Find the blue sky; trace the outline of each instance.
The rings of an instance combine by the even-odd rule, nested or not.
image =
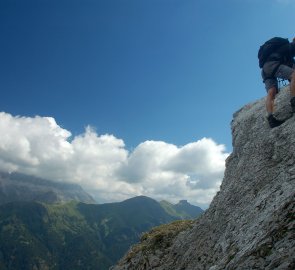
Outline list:
[[[291,38],[294,33],[291,22],[294,17],[295,4],[269,0],[252,1],[230,0],[221,1],[173,0],[159,0],[63,1],[10,1],[2,0],[0,6],[0,26],[1,40],[0,63],[2,97],[0,103],[1,109],[12,114],[54,116],[61,125],[75,133],[79,133],[88,124],[93,126],[101,133],[111,133],[124,139],[128,146],[133,147],[147,139],[162,140],[181,145],[204,136],[211,137],[230,148],[231,144],[231,136],[229,126],[233,112],[246,103],[260,97],[265,94],[259,75],[256,56],[259,45],[266,39],[276,35]]]
[[[282,36],[290,39],[294,37],[294,23],[295,1],[291,0],[105,0],[25,0],[1,0],[0,5],[0,86],[1,92],[0,111],[15,117],[20,116],[34,119],[35,115],[54,118],[58,126],[72,133],[65,139],[69,141],[82,134],[87,126],[91,126],[97,136],[109,134],[124,141],[124,149],[131,152],[145,141],[160,141],[180,147],[205,138],[210,138],[218,145],[226,145],[222,153],[232,151],[230,124],[234,112],[244,105],[264,96],[265,92],[260,76],[257,60],[257,50],[264,41],[274,36]]]

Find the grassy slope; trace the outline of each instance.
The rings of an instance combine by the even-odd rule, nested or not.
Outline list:
[[[132,244],[138,242],[142,233],[158,225],[170,222],[176,219],[176,212],[161,206],[158,202],[146,197],[137,197],[120,203],[95,205],[72,202],[64,204],[55,204],[51,205],[35,202],[16,202],[0,206],[0,269],[6,270],[19,269],[51,269],[106,269],[122,257]]]

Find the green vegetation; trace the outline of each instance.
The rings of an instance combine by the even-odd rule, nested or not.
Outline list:
[[[166,212],[172,216],[178,216],[179,214],[174,207],[174,205],[169,202],[165,201],[161,201],[160,203],[163,208],[164,208]]]
[[[142,233],[158,225],[171,222],[176,219],[174,215],[168,214],[159,203],[149,198],[141,196],[119,203],[104,204],[100,205],[86,204],[74,201],[62,204],[47,204],[39,202],[18,202],[8,203],[0,206],[0,270],[30,270],[89,269],[107,269],[117,261],[134,243],[138,242]],[[159,227],[151,231],[160,239],[162,234],[167,233],[158,228],[169,228],[167,227]],[[176,224],[186,224],[181,221],[171,226],[170,235],[178,231]]]
[[[168,224],[164,224],[154,228],[148,232],[143,234],[140,240],[140,243],[133,246],[127,256],[127,261],[129,261],[137,254],[141,252],[143,256],[147,256],[150,254],[154,254],[157,249],[165,250],[167,248],[171,245],[172,241],[179,233],[192,227],[194,221],[190,220],[179,220]]]
[[[106,269],[112,262],[103,252],[102,242],[99,234],[92,228],[87,223],[82,214],[77,211],[78,203],[72,203],[61,205],[46,205],[35,202],[18,203],[11,203],[0,207],[0,260],[3,270],[18,269],[77,269],[84,264],[85,268],[82,269],[95,269],[99,264],[102,269]]]
[[[161,201],[160,203],[161,205],[165,210],[169,214],[177,219],[191,219],[192,217],[196,217],[200,215],[203,211],[201,208],[194,206],[190,204],[185,200],[183,200],[178,203],[174,205],[166,201]]]

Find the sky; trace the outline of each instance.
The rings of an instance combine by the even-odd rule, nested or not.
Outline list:
[[[279,36],[291,39],[295,36],[294,25],[295,0],[75,0],[1,0],[0,5],[0,170],[17,171],[55,180],[78,183],[101,203],[118,201],[139,195],[145,195],[160,200],[164,199],[173,202],[183,199],[206,208],[218,190],[223,177],[226,157],[233,151],[230,124],[233,114],[243,106],[265,96],[265,92],[258,65],[257,54],[260,45],[273,36]]]

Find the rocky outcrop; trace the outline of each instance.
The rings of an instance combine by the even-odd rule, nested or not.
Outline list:
[[[245,106],[235,114],[231,124],[233,140],[233,151],[226,161],[226,168],[224,178],[220,190],[216,195],[207,211],[191,225],[173,235],[167,244],[167,238],[158,239],[157,246],[152,240],[148,247],[146,237],[141,242],[147,246],[143,248],[131,249],[113,269],[118,270],[137,270],[142,269],[165,270],[187,270],[256,269],[295,269],[295,163],[295,116],[291,117],[282,126],[273,129],[269,129],[265,116],[265,98]],[[282,89],[277,98],[276,105],[278,118],[286,118],[291,116],[291,110],[289,102],[289,89]]]

